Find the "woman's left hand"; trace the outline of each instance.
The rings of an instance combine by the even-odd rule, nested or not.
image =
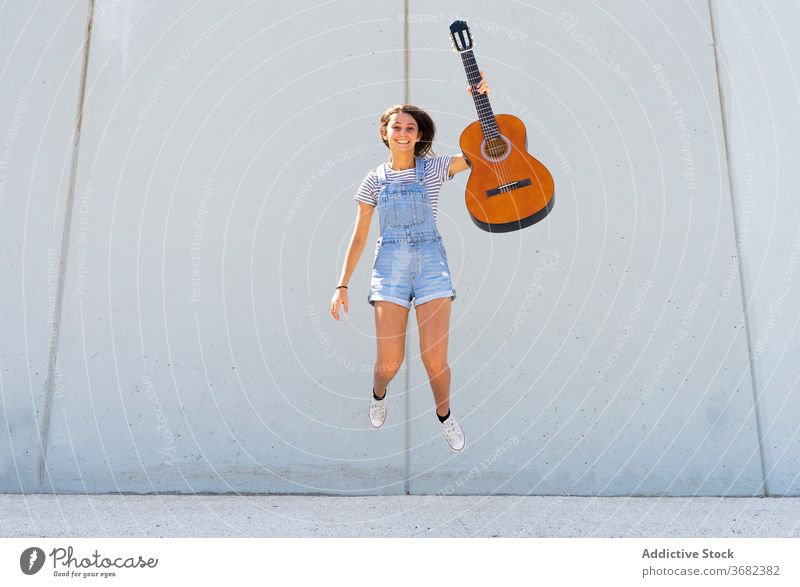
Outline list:
[[[484,73],[481,69],[480,73],[481,77],[481,81],[476,87],[477,91],[482,94],[489,96],[491,91],[484,77]],[[472,94],[472,86],[468,84],[467,89],[467,93]]]

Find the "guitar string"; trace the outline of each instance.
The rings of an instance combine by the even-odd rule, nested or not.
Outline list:
[[[476,85],[475,80],[480,81],[480,72],[473,55],[468,52],[464,52],[463,59],[468,79],[472,86],[472,95],[480,121],[485,141],[488,144],[491,138],[487,136],[487,130],[491,134],[496,133],[498,138],[503,136],[499,133],[499,128],[491,110],[491,106],[487,103],[485,106],[481,104],[481,95],[476,89]],[[496,162],[489,159],[490,166],[492,167],[500,185],[507,184],[507,170]],[[487,124],[482,124],[486,118]],[[469,63],[471,57],[472,63]]]
[[[480,81],[481,77],[474,55],[467,55],[471,50],[462,53],[464,63],[468,78],[472,86],[472,94],[480,120],[483,122],[482,116],[488,119],[488,130],[497,134],[496,138],[502,142],[507,150],[509,149],[508,143],[504,140],[491,107],[488,97],[484,94],[480,94],[475,88],[476,84],[471,82],[475,80]],[[496,176],[501,185],[505,185],[513,181],[512,172],[507,162],[509,153],[502,153],[506,155],[501,161],[489,161],[494,170]],[[486,143],[489,144],[490,138],[486,136],[486,128],[481,124]],[[485,105],[480,104],[482,100],[485,100]],[[472,63],[468,63],[470,56]],[[487,153],[491,154],[487,146]],[[480,97],[485,95],[485,99]]]
[[[479,111],[486,116],[490,116],[490,122],[489,129],[494,136],[490,138],[486,138],[487,144],[491,141],[501,141],[504,152],[498,155],[494,154],[487,146],[487,152],[490,157],[504,157],[498,161],[490,160],[491,164],[498,170],[500,176],[501,186],[513,181],[512,172],[508,164],[508,151],[509,147],[500,130],[493,112],[490,106],[486,107],[481,110],[481,106],[477,106]],[[475,94],[476,102],[480,99],[481,94]],[[499,146],[495,144],[495,148]]]
[[[495,141],[502,141],[504,146],[507,147],[498,127],[496,123],[488,125],[488,130],[491,136],[486,138],[486,132],[484,132],[484,137],[486,141],[486,149],[488,157],[488,162],[495,170],[495,174],[498,178],[499,185],[504,185],[510,182],[511,178],[511,172],[506,162],[506,158],[499,160],[494,160],[494,158],[503,156],[505,153],[498,155],[493,152],[498,146]],[[476,100],[480,100],[480,95],[476,91],[475,96]],[[488,113],[483,111],[485,117]]]
[[[493,122],[494,131],[499,139],[505,143],[497,125],[497,121],[493,114],[487,95],[486,102],[486,107],[482,107],[480,103],[481,98],[478,91],[477,93],[475,80],[480,81],[480,72],[471,47],[463,51],[459,51],[466,71],[468,80],[472,86],[471,91],[481,125],[484,138],[488,145],[489,139],[486,135],[486,129],[483,123],[483,119],[491,112],[490,122]],[[507,164],[503,163],[505,159],[499,163],[489,160],[490,167],[494,172],[496,178],[499,183],[498,186],[510,183],[511,179],[511,170],[507,168]],[[455,38],[453,38],[455,48]]]
[[[473,96],[479,116],[483,115],[489,119],[490,124],[490,128],[497,136],[496,138],[503,142],[507,150],[509,146],[503,138],[490,104],[488,96],[480,94],[473,89]],[[471,74],[472,79],[480,81],[481,77],[474,55],[471,49],[464,52],[464,63],[467,70],[468,80]],[[499,176],[500,185],[505,185],[513,181],[512,172],[508,165],[506,156],[500,162],[491,161],[492,165],[499,171]],[[490,139],[486,137],[485,131],[484,136],[488,143]],[[485,101],[485,105],[481,105],[481,100]],[[482,99],[480,96],[486,96]],[[497,171],[494,175],[498,175]]]

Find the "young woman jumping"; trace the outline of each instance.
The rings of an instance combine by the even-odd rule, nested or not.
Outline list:
[[[368,302],[374,307],[377,347],[372,396],[369,409],[369,419],[373,427],[380,428],[385,421],[387,411],[385,399],[389,383],[396,375],[403,361],[407,321],[412,302],[415,307],[420,336],[420,350],[434,396],[437,417],[442,424],[444,437],[453,451],[462,451],[465,445],[465,435],[449,407],[451,374],[447,359],[451,302],[456,298],[444,245],[436,224],[439,193],[442,183],[469,167],[463,155],[430,156],[436,128],[429,115],[417,106],[406,104],[391,107],[381,115],[379,130],[381,138],[390,151],[389,161],[367,174],[354,196],[358,206],[355,228],[346,254],[340,278],[330,303],[330,312],[337,321],[339,306],[348,311],[348,283],[365,246],[373,213],[377,206],[380,222],[380,236],[377,240]],[[489,89],[483,78],[475,90],[488,95]]]

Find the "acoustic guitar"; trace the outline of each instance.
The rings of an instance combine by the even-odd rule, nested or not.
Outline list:
[[[457,20],[450,25],[450,34],[454,49],[461,55],[479,119],[468,126],[461,134],[460,147],[471,168],[466,188],[466,205],[473,222],[480,228],[489,232],[510,232],[527,227],[543,219],[554,206],[554,184],[552,176],[546,167],[527,152],[527,131],[523,122],[515,116],[507,114],[494,114],[487,95],[479,93],[476,89],[481,77],[473,52],[473,40],[466,22]]]

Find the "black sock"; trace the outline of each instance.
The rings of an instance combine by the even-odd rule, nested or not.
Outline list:
[[[448,409],[448,411],[446,415],[444,416],[440,416],[437,411],[437,417],[441,423],[445,423],[443,422],[446,421],[450,415],[450,409]]]
[[[376,400],[380,401],[385,399],[387,391],[388,393],[388,388],[385,390],[384,395],[383,397],[378,397],[375,393],[374,387],[373,390],[373,398]]]

